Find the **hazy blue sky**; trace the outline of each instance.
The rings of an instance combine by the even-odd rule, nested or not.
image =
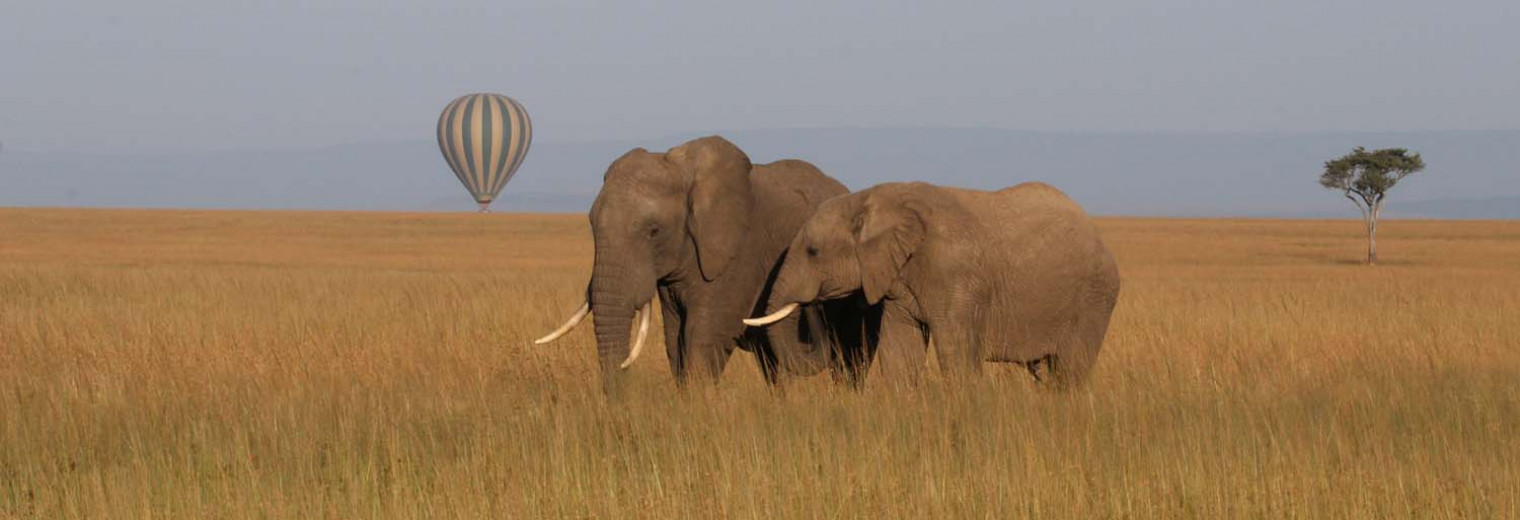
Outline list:
[[[362,141],[428,139],[441,105],[465,91],[499,91],[520,99],[534,116],[537,140],[640,138],[687,131],[820,126],[975,126],[1054,131],[1269,132],[1520,128],[1520,3],[1513,0],[1206,1],[866,2],[576,2],[309,0],[296,2],[117,0],[11,2],[0,5],[0,141],[15,150],[164,151],[310,147]]]

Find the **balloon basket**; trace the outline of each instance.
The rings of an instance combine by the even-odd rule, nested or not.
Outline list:
[[[484,202],[482,203],[478,203],[479,206],[478,213],[484,214],[491,213],[489,208],[490,202]]]

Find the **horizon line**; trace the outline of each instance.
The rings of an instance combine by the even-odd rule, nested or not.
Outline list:
[[[1151,136],[1174,137],[1307,137],[1323,136],[1512,133],[1520,132],[1520,128],[1387,130],[1236,130],[1214,131],[1174,130],[1039,130],[992,126],[927,125],[923,126],[894,125],[876,126],[821,125],[817,126],[787,126],[664,133],[648,137],[618,137],[554,139],[533,143],[540,146],[672,140],[710,135],[725,136],[758,132],[848,131],[859,132],[912,131],[976,131],[1073,137],[1136,137]],[[70,154],[108,156],[149,156],[242,153],[280,153],[322,151],[357,146],[381,144],[412,144],[431,141],[424,136],[430,132],[421,132],[416,139],[380,139],[349,141],[298,147],[283,146],[239,148],[203,148],[180,150],[106,150],[92,149],[70,150],[38,150],[13,147],[7,143],[0,152],[0,159],[10,154],[45,155]]]

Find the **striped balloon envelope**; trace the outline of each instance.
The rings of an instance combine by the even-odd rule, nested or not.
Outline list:
[[[437,127],[437,138],[440,149],[447,163],[484,212],[515,173],[526,156],[532,140],[531,120],[521,104],[507,96],[491,93],[476,93],[462,96],[449,103],[441,113]]]

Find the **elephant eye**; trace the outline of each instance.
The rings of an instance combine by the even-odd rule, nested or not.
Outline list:
[[[650,226],[647,231],[647,235],[649,238],[653,238],[658,235],[659,231],[658,226]]]
[[[809,246],[806,248],[806,252],[809,257],[816,257],[819,252],[818,248],[815,246]]]

